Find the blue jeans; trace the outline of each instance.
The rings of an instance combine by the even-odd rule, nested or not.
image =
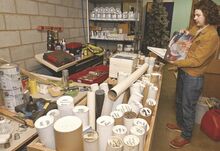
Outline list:
[[[182,131],[181,136],[186,139],[191,139],[194,125],[195,117],[196,105],[199,98],[201,94],[203,83],[203,76],[195,77],[191,76],[182,70],[180,68],[178,71],[177,83],[176,90],[176,117],[177,123],[182,129]]]

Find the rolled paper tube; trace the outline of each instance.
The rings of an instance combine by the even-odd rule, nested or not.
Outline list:
[[[153,65],[149,65],[147,72],[149,74],[151,74],[153,71]]]
[[[103,116],[99,117],[96,121],[97,125],[97,131],[99,135],[99,151],[105,151],[106,149],[108,139],[112,136],[112,129],[114,125],[114,118],[109,116]]]
[[[95,117],[95,112],[96,114],[95,108],[96,104],[95,97],[95,92],[93,92],[89,91],[88,93],[87,91],[87,106],[89,109],[89,125],[93,128],[91,129],[95,129],[95,120],[96,122]]]
[[[60,115],[61,117],[66,116],[73,115],[72,110],[74,106],[74,101],[73,97],[69,96],[61,96],[57,101],[58,110],[60,111]]]
[[[151,109],[147,108],[143,108],[140,110],[139,117],[144,119],[148,122],[149,126],[151,123],[151,119],[152,113]]]
[[[132,107],[132,111],[136,113],[138,115],[141,108],[143,108],[143,107],[142,103],[141,103],[137,101],[131,101],[133,102],[129,102],[129,105]]]
[[[54,123],[55,139],[56,147],[56,151],[83,151],[83,147],[82,128],[82,123],[80,119],[78,117],[74,116],[66,116],[59,119]]]
[[[139,60],[139,64],[142,65],[145,63],[145,56],[140,56]]]
[[[138,115],[134,112],[130,111],[129,112],[125,112],[123,118],[124,125],[127,129],[129,133],[130,132],[130,128],[133,126],[133,122],[134,120],[137,116]]]
[[[46,116],[48,115],[44,116],[43,116],[37,119],[34,124],[35,128],[37,129],[38,135],[42,144],[44,144],[47,148],[54,149],[55,149],[55,144],[54,131],[53,127],[54,119],[52,116]]]
[[[84,132],[83,136],[84,144],[84,151],[97,151],[99,150],[98,145],[98,133],[94,130],[91,130]]]
[[[113,102],[112,111],[114,111],[118,105],[122,104],[125,96],[125,93],[123,93]],[[109,99],[110,101],[110,98]]]
[[[149,65],[149,61],[150,57],[145,57],[145,63],[148,63]]]
[[[112,111],[110,114],[110,116],[114,118],[115,122],[114,125],[123,125],[123,113],[120,111],[115,110],[117,111]]]
[[[75,106],[73,110],[73,114],[79,118],[80,118],[83,124],[83,130],[85,130],[89,125],[89,108],[87,106],[79,105],[80,106]]]
[[[140,141],[138,137],[134,135],[129,135],[125,136],[123,140],[124,144],[124,151],[139,151],[139,147]]]
[[[117,136],[121,138],[122,140],[127,134],[127,128],[123,125],[116,125],[112,128],[113,136]]]
[[[157,103],[154,99],[149,98],[149,99],[146,100],[145,107],[150,108],[152,112],[152,114]]]
[[[139,126],[133,126],[132,128],[131,126],[130,132],[131,134],[137,136],[138,137],[140,142],[139,145],[139,151],[143,151],[144,149],[145,135],[146,137],[145,132],[144,128],[143,128]]]
[[[155,62],[156,58],[154,57],[150,57],[149,60],[149,65],[150,65],[154,66],[155,64]]]
[[[94,83],[90,85],[91,90],[94,92],[99,89],[98,83]]]
[[[157,99],[157,95],[158,89],[156,86],[151,86],[150,85],[147,99],[150,98],[156,100]]]
[[[143,95],[137,92],[136,92],[132,94],[129,99],[128,104],[134,101],[141,102],[142,104]]]
[[[101,116],[101,114],[102,110],[105,97],[105,91],[101,89],[95,91],[96,106],[96,119]]]
[[[136,118],[135,120],[134,118],[133,125],[135,126],[139,126],[143,128],[144,128],[144,129],[146,133],[147,134],[149,130],[150,127],[149,126],[148,122],[144,119],[140,118]]]
[[[152,83],[156,86],[160,85],[159,84],[160,78],[161,78],[161,74],[159,73],[151,73],[151,83]]]
[[[112,111],[114,111],[115,110],[117,105],[122,104],[125,98],[125,94],[126,94],[124,91],[123,93],[119,95],[115,101],[113,102]],[[118,72],[117,75],[117,84],[118,84],[128,77],[130,75],[128,73],[120,72]],[[108,98],[110,99],[109,96]]]
[[[153,84],[149,82],[147,82],[145,86],[144,95],[142,101],[143,106],[144,105],[148,96],[149,92],[149,89],[152,85],[153,87]]]
[[[117,111],[120,111],[124,114],[126,112],[132,111],[132,107],[128,104],[119,104],[116,108]]]
[[[151,80],[151,74],[144,74],[144,77],[143,75],[142,81],[145,80],[150,82]]]
[[[60,113],[58,109],[54,109],[50,110],[47,114],[49,116],[53,116],[54,118],[54,122],[60,118]]]
[[[108,83],[102,83],[99,85],[100,89],[104,90],[106,95],[107,95],[109,90]]]
[[[105,96],[102,110],[101,114],[102,116],[105,115],[110,115],[111,110],[112,112],[113,101],[110,100],[107,95],[109,90],[108,85],[107,83],[103,83],[101,84],[100,85],[100,89],[104,90],[105,92]]]
[[[132,95],[136,93],[142,94],[144,89],[145,85],[140,82],[136,82],[133,84],[132,85],[130,88],[130,94]]]
[[[155,72],[159,72],[160,70],[160,66],[155,64],[153,70]]]
[[[108,139],[106,151],[123,151],[123,141],[120,137],[114,136],[112,136]]]
[[[143,75],[146,70],[147,70],[148,66],[148,64],[146,63],[142,65],[141,68],[138,69],[125,79],[121,82],[119,83],[111,89],[108,93],[109,98],[113,101],[115,101],[118,96],[122,93],[134,82],[142,75]]]

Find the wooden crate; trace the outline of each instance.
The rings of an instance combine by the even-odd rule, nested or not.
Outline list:
[[[56,151],[52,149],[50,149],[46,147],[41,143],[40,144],[39,137],[38,137],[32,141],[27,147],[27,150],[30,151]]]

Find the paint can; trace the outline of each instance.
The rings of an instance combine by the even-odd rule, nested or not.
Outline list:
[[[14,111],[15,107],[15,106],[19,105],[23,103],[23,98],[22,85],[21,78],[18,65],[13,64],[4,64],[0,66],[0,89],[2,90],[4,102],[5,106],[10,110]]]

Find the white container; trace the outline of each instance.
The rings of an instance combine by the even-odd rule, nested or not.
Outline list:
[[[196,106],[195,123],[196,122],[198,124],[200,124],[203,116],[204,116],[204,115],[209,109],[208,105],[202,102],[198,102]]]

